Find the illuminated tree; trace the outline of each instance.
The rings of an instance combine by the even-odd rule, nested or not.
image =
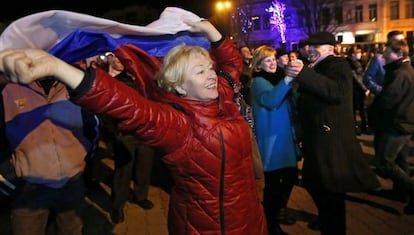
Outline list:
[[[269,19],[269,23],[273,26],[271,28],[272,30],[277,29],[280,33],[282,43],[286,43],[286,33],[285,35],[286,29],[286,24],[285,19],[284,12],[286,9],[286,5],[276,0],[272,0],[272,5],[268,8],[264,9],[268,12],[272,14],[271,15]]]

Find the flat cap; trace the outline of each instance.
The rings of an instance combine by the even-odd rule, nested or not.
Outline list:
[[[337,43],[337,42],[334,35],[332,33],[326,32],[316,32],[318,33],[311,34],[307,40],[306,41],[308,45],[322,45],[326,44],[331,45],[336,45]]]

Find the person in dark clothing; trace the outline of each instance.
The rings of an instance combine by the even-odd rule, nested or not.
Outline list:
[[[352,71],[347,61],[342,57],[334,56],[335,37],[330,32],[321,32],[310,35],[307,41],[309,48],[309,66],[305,67],[300,63],[291,63],[285,70],[287,75],[295,78],[298,83],[301,102],[299,113],[301,121],[304,158],[302,173],[303,184],[313,199],[318,210],[318,217],[320,225],[321,235],[346,235],[346,216],[345,197],[347,192],[357,192],[378,189],[380,184],[375,174],[364,159],[362,150],[354,131],[354,121],[352,107]]]
[[[104,127],[107,140],[112,146],[114,154],[114,159],[115,165],[112,188],[112,208],[110,212],[111,219],[114,223],[118,223],[124,221],[124,215],[123,211],[125,204],[130,198],[131,191],[130,188],[130,182],[133,181],[133,193],[132,202],[146,210],[152,209],[154,205],[148,198],[149,189],[151,181],[151,174],[154,160],[154,153],[153,149],[143,144],[132,134],[120,131],[112,120],[108,118],[104,118]],[[138,89],[133,77],[129,74],[124,66],[114,54],[110,53],[106,53],[109,69],[108,73],[120,81],[135,89]]]
[[[239,47],[239,52],[243,59],[243,70],[240,76],[240,80],[241,86],[240,91],[243,96],[244,99],[248,105],[251,105],[250,96],[250,89],[252,76],[251,75],[250,67],[252,58],[252,54],[249,47],[247,46],[243,46]]]
[[[381,92],[384,80],[385,71],[383,67],[385,63],[383,56],[384,47],[380,47],[375,56],[370,59],[367,65],[363,76],[364,76],[363,80],[368,89],[375,95]],[[393,30],[395,31],[390,31],[387,35],[387,41],[394,39],[400,40],[404,39],[404,35],[402,31]]]
[[[367,88],[363,82],[363,78],[364,68],[360,60],[361,58],[361,49],[357,48],[350,49],[346,58],[350,65],[352,70],[353,78],[353,110],[355,121],[355,129],[357,135],[364,134],[371,134],[370,125],[369,127],[368,118],[366,113],[365,102],[365,98],[370,94],[370,90]],[[359,114],[360,122],[358,122],[357,118]]]
[[[284,68],[289,62],[290,61],[289,56],[289,52],[283,48],[279,48],[275,51],[277,51],[277,57],[276,55],[277,60],[277,64],[280,68],[284,69]]]
[[[364,73],[363,78],[364,83],[370,91],[374,98],[381,92],[384,82],[385,71],[384,67],[385,63],[385,59],[383,55],[386,45],[380,47],[376,55],[370,59],[367,65]],[[400,31],[395,30],[391,31],[387,34],[387,41],[390,41],[394,39],[400,40],[404,40],[404,34]],[[374,149],[378,148],[377,137],[376,139],[377,134],[375,132],[375,128],[370,128],[373,129],[374,141]],[[372,126],[371,120],[372,118],[376,119],[375,115],[370,115],[368,111],[373,109],[370,107],[367,108],[368,119]]]
[[[375,116],[375,137],[378,143],[375,147],[376,167],[379,175],[392,179],[395,186],[400,187],[408,193],[409,197],[409,201],[403,211],[407,214],[414,214],[414,179],[410,176],[409,165],[407,159],[409,155],[409,142],[414,133],[414,70],[410,64],[410,60],[408,54],[408,46],[405,40],[394,39],[387,43],[387,47],[384,53],[385,63],[385,76],[383,89],[375,99],[372,105],[373,116]]]

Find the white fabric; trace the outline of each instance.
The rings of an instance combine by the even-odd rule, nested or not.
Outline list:
[[[146,26],[139,26],[121,23],[116,21],[106,19],[69,11],[59,10],[50,10],[26,16],[19,19],[11,23],[3,32],[0,36],[0,50],[11,48],[38,48],[48,50],[73,31],[77,29],[87,29],[107,32],[112,34],[135,35],[151,35],[174,34],[179,32],[188,30],[189,26],[184,23],[185,19],[196,21],[203,19],[190,12],[180,8],[170,7],[166,7],[158,19]]]

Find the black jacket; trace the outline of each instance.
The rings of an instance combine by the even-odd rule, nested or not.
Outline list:
[[[303,130],[303,150],[304,154],[303,175],[303,180],[306,187],[320,188],[334,192],[354,192],[370,190],[379,187],[379,182],[364,158],[362,150],[356,135],[354,127],[353,106],[352,100],[353,84],[352,71],[349,64],[343,57],[328,56],[312,68],[305,67],[300,73],[296,79],[299,84],[299,91],[301,96],[299,113]]]
[[[377,131],[394,132],[392,133],[414,134],[414,70],[409,61],[398,60],[384,66],[386,73],[382,92],[377,95],[372,105],[370,114],[371,118],[375,120],[375,127]]]

